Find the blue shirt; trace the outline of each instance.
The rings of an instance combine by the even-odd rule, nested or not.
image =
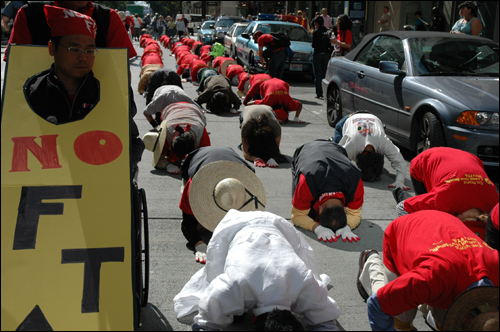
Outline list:
[[[15,19],[16,16],[18,11],[23,5],[24,4],[23,1],[11,1],[2,11],[2,15],[10,18],[11,19]]]
[[[474,18],[469,21],[470,22],[465,23],[463,22],[459,22],[463,19],[458,20],[452,28],[452,31],[455,31],[470,35],[471,33],[471,22],[477,19],[478,18]]]

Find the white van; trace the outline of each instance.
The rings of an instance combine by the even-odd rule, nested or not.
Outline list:
[[[202,16],[201,14],[184,14],[184,18],[188,20],[189,22],[187,28],[188,32],[192,35],[196,32],[198,31],[197,26],[201,25],[202,21],[203,21]],[[177,14],[176,17],[176,21],[180,19],[182,16],[182,14]]]

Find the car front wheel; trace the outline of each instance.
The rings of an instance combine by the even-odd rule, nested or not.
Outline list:
[[[341,102],[340,93],[339,89],[335,86],[328,89],[327,98],[327,119],[328,123],[331,127],[335,127],[335,126],[342,116],[342,107]]]
[[[419,124],[417,142],[417,146],[416,150],[417,154],[419,154],[424,151],[428,149],[433,147],[446,146],[445,140],[440,123],[439,119],[431,112],[427,112],[421,119]]]

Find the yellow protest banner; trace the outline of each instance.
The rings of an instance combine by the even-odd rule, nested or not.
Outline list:
[[[92,71],[100,83],[100,101],[83,120],[57,125],[51,123],[37,115],[30,109],[23,92],[23,87],[28,78],[50,67],[53,61],[45,46],[11,46],[7,61],[2,110],[1,135],[1,302],[1,330],[51,329],[56,330],[132,330],[134,326],[134,291],[133,287],[132,218],[129,134],[128,67],[127,49],[99,49]]]

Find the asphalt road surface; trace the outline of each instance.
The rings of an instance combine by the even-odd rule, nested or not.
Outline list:
[[[193,253],[185,247],[186,241],[181,232],[181,212],[179,208],[181,177],[156,170],[152,166],[152,153],[145,150],[140,164],[139,185],[146,190],[149,218],[150,253],[151,263],[148,306],[142,310],[142,330],[191,330],[192,316],[179,320],[175,317],[172,300],[194,273],[203,266],[195,262]],[[356,287],[359,253],[368,247],[381,251],[384,230],[396,216],[394,199],[388,186],[395,180],[395,172],[386,158],[381,181],[373,183],[365,183],[363,218],[359,227],[353,231],[362,239],[357,243],[339,242],[326,244],[318,241],[314,233],[299,229],[314,250],[319,272],[328,274],[331,278],[329,296],[336,300],[341,312],[339,322],[342,330],[370,331],[367,315],[366,305],[360,296]],[[320,138],[333,137],[333,129],[326,122],[325,101],[315,99],[314,87],[310,76],[285,76],[285,80],[290,83],[290,95],[303,103],[301,118],[306,124],[285,124],[282,129],[281,152],[291,158],[296,148],[304,143]],[[291,212],[291,178],[290,164],[285,163],[276,169],[266,168],[256,168],[256,173],[265,186],[267,198],[266,210],[290,220]],[[231,147],[242,157],[242,152],[236,148],[240,141],[238,115],[227,114],[215,115],[207,113],[207,127],[212,145]],[[135,120],[142,136],[152,128],[142,113],[145,106],[145,98],[137,93],[142,50],[134,41],[139,56],[131,60],[132,87],[138,111]],[[252,315],[248,314],[244,322],[232,324],[226,330],[252,330]],[[165,67],[175,69],[174,57],[169,56],[170,51],[164,49],[163,59]],[[418,330],[431,331],[419,312],[414,324]],[[184,88],[193,99],[197,96],[196,87],[191,83],[183,83]],[[408,163],[414,155],[410,152],[403,151]],[[405,184],[411,187],[411,181],[407,172]],[[2,60],[1,70],[4,74],[5,64]],[[2,59],[6,47],[2,44]],[[495,182],[498,188],[498,177]]]

